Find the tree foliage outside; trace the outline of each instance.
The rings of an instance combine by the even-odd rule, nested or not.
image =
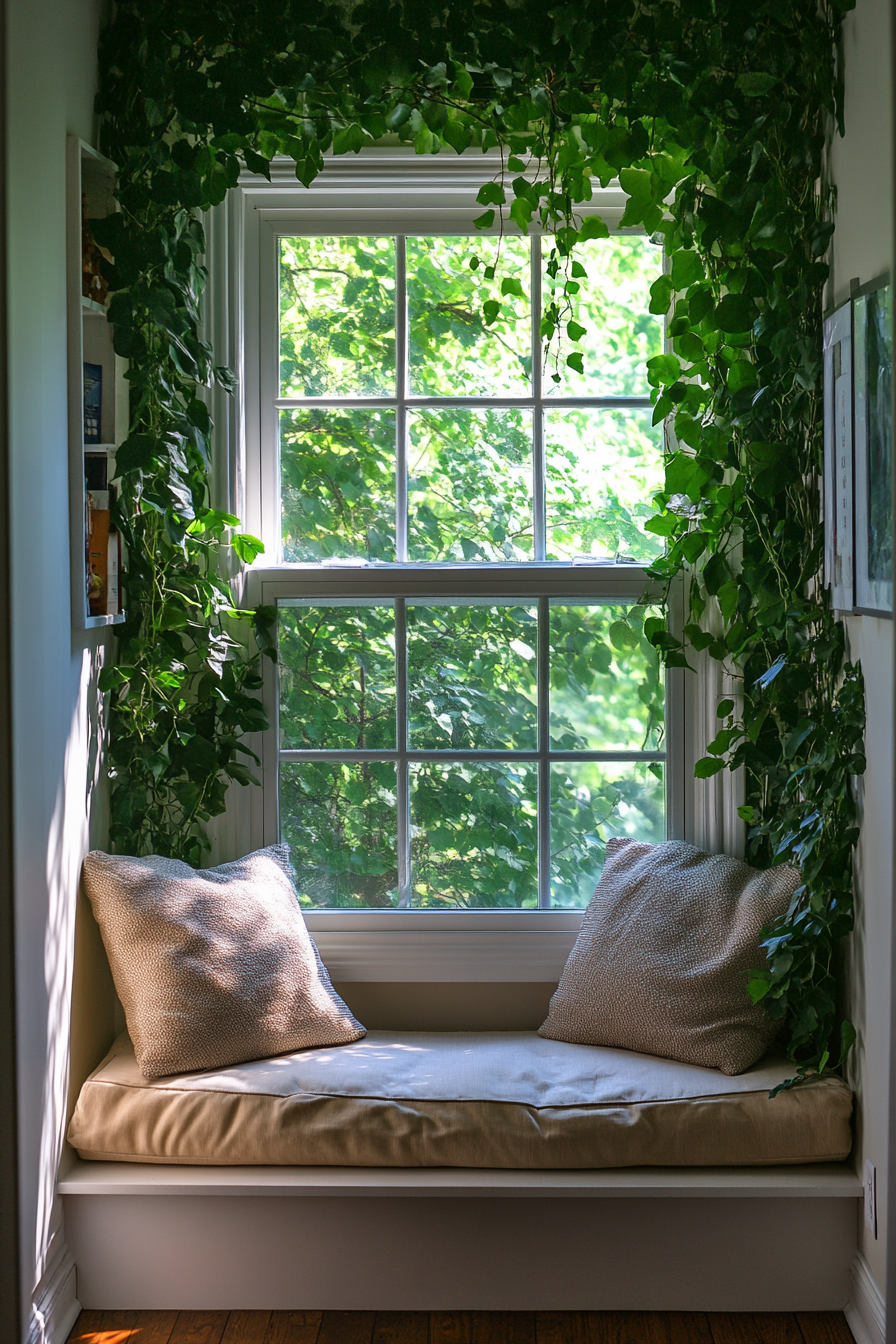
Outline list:
[[[529,240],[412,236],[406,244],[410,393],[428,397],[521,397],[531,393],[534,357],[531,328]],[[533,414],[525,409],[452,407],[411,410],[408,443],[409,561],[525,561],[533,558]],[[283,398],[396,396],[395,241],[390,238],[287,237],[280,241],[280,393]],[[284,558],[292,562],[347,558],[395,560],[395,413],[391,408],[305,407],[282,409],[280,439]],[[662,436],[647,408],[554,409],[545,418],[548,559],[565,560],[582,555],[650,561],[662,554],[663,541],[645,530],[662,480]],[[643,236],[620,236],[588,246],[577,293],[577,317],[590,325],[588,361],[581,376],[567,368],[549,394],[570,397],[649,397],[645,359],[662,349],[662,322],[649,312],[651,286],[661,271],[661,252]],[[500,311],[490,324],[484,306],[503,290]],[[483,279],[487,259],[500,264],[502,281]]]
[[[279,621],[281,749],[384,752],[383,760],[284,760],[281,764],[281,826],[292,850],[302,902],[312,906],[396,906],[399,902],[396,766],[385,754],[396,748],[395,610],[391,604],[320,604],[310,600],[281,606]],[[422,601],[407,604],[407,745],[412,752],[534,752],[537,748],[537,606],[533,603],[456,602],[435,604]],[[417,908],[535,907],[537,900],[537,767],[533,761],[433,759],[410,766],[411,902]],[[554,752],[663,752],[664,690],[661,666],[643,630],[651,609],[606,603],[579,605],[557,601],[549,609],[550,747]],[[665,837],[664,767],[659,761],[565,761],[552,764],[550,793],[552,905],[577,906],[588,902],[603,863],[606,840],[616,834],[657,841]]]

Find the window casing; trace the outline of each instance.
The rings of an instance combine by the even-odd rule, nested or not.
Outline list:
[[[247,526],[262,535],[268,549],[249,574],[249,600],[288,604],[393,603],[398,618],[396,645],[401,656],[405,613],[419,602],[529,602],[541,613],[537,665],[537,742],[523,753],[491,752],[532,767],[543,799],[552,766],[568,759],[665,764],[666,828],[669,836],[687,835],[684,691],[679,673],[668,674],[666,690],[666,736],[661,750],[565,753],[549,741],[546,646],[550,603],[635,603],[644,598],[646,578],[638,564],[549,561],[545,524],[543,407],[644,407],[648,397],[560,397],[544,387],[540,359],[533,360],[532,387],[520,395],[468,398],[414,395],[408,375],[401,303],[397,323],[398,367],[395,394],[375,401],[396,414],[397,558],[394,563],[281,563],[278,440],[278,414],[298,405],[350,404],[346,398],[278,396],[277,261],[279,238],[302,235],[411,237],[471,233],[476,185],[492,172],[456,165],[435,175],[428,163],[421,177],[419,164],[389,168],[347,165],[314,191],[246,186],[236,230],[243,230],[242,252],[246,256],[243,343],[245,402],[245,477],[242,507]],[[533,559],[523,563],[412,563],[408,548],[406,470],[407,421],[421,408],[462,406],[515,407],[533,415]],[[472,926],[575,928],[579,917],[574,909],[551,910],[550,812],[541,805],[537,822],[539,862],[532,909],[431,911],[415,909],[407,807],[397,807],[397,908],[387,910],[319,910],[308,915],[319,928],[356,927],[386,915],[419,928],[466,921]],[[269,843],[280,835],[277,779],[279,766],[322,758],[311,748],[286,747],[281,753],[273,731],[263,743],[264,802],[253,818],[252,843]],[[396,680],[398,736],[387,757],[395,764],[400,800],[410,771],[432,755],[413,747],[402,710],[409,690],[399,655]],[[532,333],[537,350],[539,265],[533,265]],[[271,669],[265,696],[275,720],[279,705],[277,675]],[[599,206],[605,220],[622,211],[610,192]],[[359,760],[357,752],[333,752],[330,759]],[[351,405],[372,407],[371,398],[354,398]],[[472,759],[469,753],[448,752],[448,756]],[[416,192],[409,196],[408,182],[416,178]],[[397,243],[399,280],[403,247]],[[541,240],[530,242],[535,254]]]

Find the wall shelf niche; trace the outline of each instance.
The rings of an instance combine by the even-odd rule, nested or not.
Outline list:
[[[111,497],[115,488],[115,453],[127,434],[128,406],[127,362],[114,353],[112,328],[107,319],[107,294],[97,266],[98,251],[89,236],[89,222],[114,212],[115,165],[77,137],[69,136],[67,146],[67,184],[66,188],[68,371],[72,627],[79,630],[119,625],[125,618],[120,577],[122,560],[120,535],[109,527]]]

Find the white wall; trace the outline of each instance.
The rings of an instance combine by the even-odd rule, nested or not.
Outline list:
[[[855,616],[847,621],[850,658],[861,661],[866,684],[868,722],[867,745],[868,768],[860,789],[862,831],[858,856],[857,925],[850,956],[850,1010],[860,1034],[853,1067],[854,1084],[862,1097],[857,1119],[858,1158],[870,1158],[877,1166],[879,1192],[886,1191],[887,1105],[889,1045],[889,973],[893,824],[893,621]],[[831,156],[832,178],[839,190],[829,307],[848,298],[850,279],[859,278],[862,284],[893,267],[893,164],[890,53],[890,6],[887,0],[858,0],[857,9],[847,17],[844,28],[845,138],[835,140]],[[884,1291],[886,1210],[881,1206],[877,1240],[860,1223],[859,1244],[879,1288]]]
[[[68,1021],[77,877],[88,839],[97,775],[95,676],[103,654],[97,636],[71,633],[69,578],[65,276],[65,148],[67,131],[93,140],[93,102],[101,0],[10,0],[8,7],[8,141],[10,382],[15,832],[20,1155],[23,1318],[28,1327],[33,1290],[58,1261],[61,1243],[53,1192],[64,1122],[69,1053]]]

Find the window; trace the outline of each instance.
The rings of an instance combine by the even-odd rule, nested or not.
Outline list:
[[[257,576],[265,600],[277,603],[280,668],[270,701],[277,718],[276,767],[266,761],[266,837],[289,840],[303,905],[313,909],[575,911],[590,900],[609,835],[623,834],[656,841],[679,829],[665,678],[643,631],[650,609],[643,570],[662,544],[643,527],[662,479],[661,428],[653,427],[644,361],[662,349],[662,323],[648,312],[648,289],[662,266],[662,251],[642,236],[620,235],[588,245],[576,319],[590,332],[582,370],[541,363],[540,314],[555,299],[548,247],[539,239],[505,238],[496,276],[488,272],[499,240],[475,235],[467,211],[345,208],[270,209],[260,218],[258,384],[260,514],[269,552]]]

